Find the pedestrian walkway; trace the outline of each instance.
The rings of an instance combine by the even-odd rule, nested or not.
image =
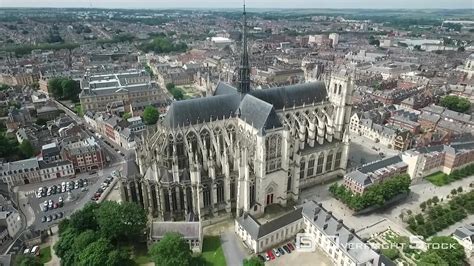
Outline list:
[[[41,245],[41,249],[42,248],[49,246],[51,247],[51,260],[47,263],[45,263],[45,266],[60,266],[60,258],[56,255],[53,246],[54,248],[54,244],[58,241],[58,228],[59,227],[55,226],[51,228],[51,230],[53,233],[53,235],[49,236],[46,241],[46,242]]]

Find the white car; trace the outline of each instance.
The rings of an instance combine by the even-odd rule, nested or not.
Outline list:
[[[59,197],[59,202],[63,202],[63,197]]]
[[[43,205],[46,207],[48,206],[48,201],[46,201],[48,200],[44,201]]]
[[[278,257],[280,257],[281,254],[280,253],[277,249],[273,249],[273,253]]]

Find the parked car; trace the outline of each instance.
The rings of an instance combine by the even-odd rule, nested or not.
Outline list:
[[[294,251],[295,248],[293,244],[291,243],[287,243],[287,246],[292,250],[290,251]]]
[[[53,214],[52,218],[54,219],[52,220],[57,220],[58,217],[57,214]]]
[[[47,218],[47,222],[51,222],[52,221],[52,217],[50,214]]]
[[[63,202],[63,197],[59,197],[59,201],[58,199],[59,202]]]
[[[269,260],[274,260],[275,258],[275,256],[271,250],[269,250],[268,252],[267,250],[267,255],[269,258]]]
[[[59,211],[58,216],[59,219],[63,217],[63,212],[60,212]]]
[[[46,199],[43,204],[46,208],[48,205],[48,201]]]
[[[42,219],[42,223],[46,222],[47,220],[46,216],[43,216]]]
[[[280,247],[278,247],[277,250],[281,255],[285,255],[285,251]]]
[[[282,247],[285,251],[287,253],[291,253],[291,252],[290,248],[286,245],[283,245]]]

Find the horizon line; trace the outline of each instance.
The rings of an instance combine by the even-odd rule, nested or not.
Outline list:
[[[8,7],[0,7],[0,10],[7,9],[93,9],[116,10],[224,10],[242,10],[238,7],[165,7],[167,8],[159,7],[114,7],[102,7],[74,6],[62,7],[40,6],[12,6]],[[360,7],[343,8],[329,7],[325,8],[311,7],[277,7],[271,8],[259,7],[249,8],[247,7],[248,10],[283,10],[281,9],[290,10],[403,10],[407,11],[414,10],[474,10],[474,7],[467,8],[465,7],[442,7],[433,8],[419,7],[404,8],[398,7]]]

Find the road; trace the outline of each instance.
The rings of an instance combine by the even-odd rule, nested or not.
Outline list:
[[[232,266],[238,266],[242,265],[243,260],[248,256],[244,248],[240,239],[239,240],[233,230],[229,230],[221,234],[220,239],[221,237],[221,243],[224,255],[225,256],[227,265]]]

